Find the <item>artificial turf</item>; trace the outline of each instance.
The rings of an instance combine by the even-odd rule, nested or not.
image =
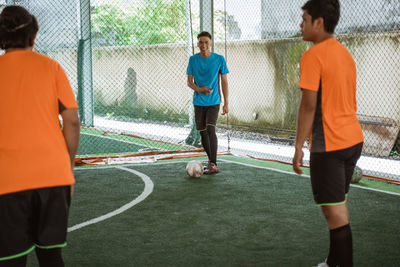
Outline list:
[[[313,203],[309,179],[289,174],[263,169],[257,161],[252,160],[254,167],[226,161],[220,163],[221,173],[196,179],[190,178],[185,174],[186,161],[167,161],[144,165],[134,165],[129,167],[150,177],[154,184],[154,190],[148,198],[121,214],[101,222],[68,233],[68,246],[63,250],[66,266],[313,266],[325,259],[328,251],[328,229],[319,207]],[[370,191],[352,187],[348,199],[354,243],[354,266],[396,266],[400,261],[398,250],[400,235],[398,228],[400,224],[400,196]],[[137,197],[144,188],[143,182],[138,176],[120,169],[76,170],[76,194],[71,205],[70,226],[114,210]],[[31,256],[30,266],[37,266]],[[235,160],[224,156],[225,160]]]

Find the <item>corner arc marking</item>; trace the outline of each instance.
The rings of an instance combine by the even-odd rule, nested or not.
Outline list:
[[[145,187],[142,193],[136,198],[130,202],[113,211],[106,214],[98,217],[79,224],[69,227],[67,231],[70,232],[74,231],[89,225],[97,223],[110,218],[114,216],[124,212],[145,199],[153,192],[154,185],[151,179],[146,175],[135,170],[124,167],[115,167],[117,168],[134,174],[140,177],[143,181],[145,185]]]

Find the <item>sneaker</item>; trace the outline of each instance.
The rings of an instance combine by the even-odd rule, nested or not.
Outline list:
[[[214,174],[219,172],[219,169],[215,163],[209,163],[207,167],[207,172],[205,168],[204,173],[205,174]]]
[[[325,261],[317,265],[317,267],[328,267],[330,266],[326,263],[326,259]]]

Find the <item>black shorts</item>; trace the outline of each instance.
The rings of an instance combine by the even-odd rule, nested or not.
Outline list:
[[[345,203],[351,180],[357,161],[361,154],[363,143],[359,143],[357,145],[341,150],[329,152],[322,152],[320,153],[314,152],[310,154],[311,184],[315,202],[320,205],[336,205]]]
[[[220,105],[218,104],[219,105],[205,106],[194,106],[195,115],[196,129],[200,131],[202,131],[206,130],[206,125],[216,126],[216,122],[217,122]]]
[[[0,195],[0,261],[9,260],[26,255],[36,247],[47,249],[65,247],[66,245],[66,239],[69,207],[71,198],[70,195],[70,186],[61,186],[59,187],[53,187],[30,190],[2,195]]]

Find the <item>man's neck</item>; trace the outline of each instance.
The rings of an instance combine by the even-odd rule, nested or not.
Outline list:
[[[10,48],[5,50],[5,53],[16,51],[20,50],[25,51],[32,51],[33,49],[33,47],[27,47],[23,48]]]
[[[202,52],[201,50],[200,55],[201,57],[206,58],[210,56],[211,54],[211,52],[209,51]]]
[[[314,45],[318,44],[324,41],[333,37],[333,34],[327,33],[323,33],[325,34],[322,34],[319,36],[313,41]]]

